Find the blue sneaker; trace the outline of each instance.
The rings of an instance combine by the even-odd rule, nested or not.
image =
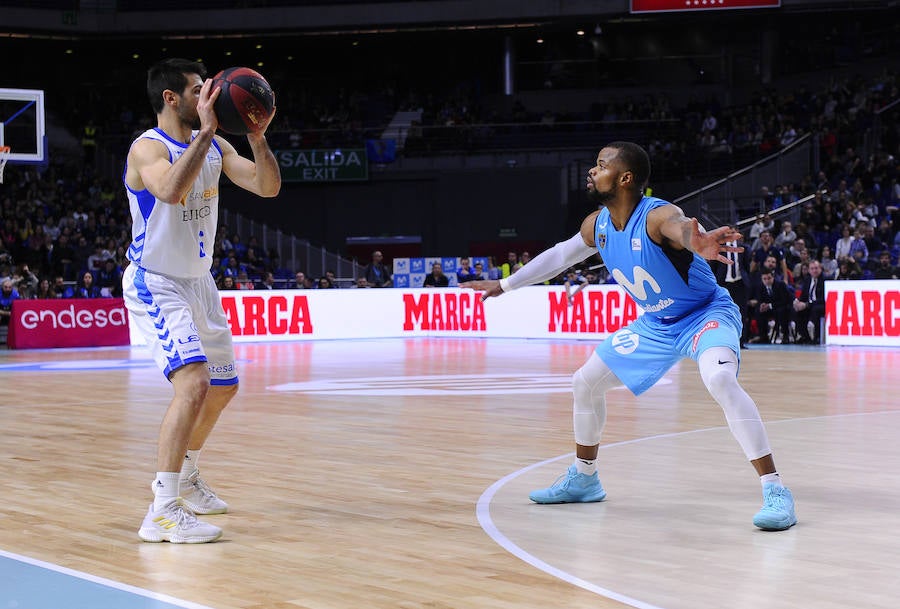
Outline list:
[[[536,503],[545,504],[588,502],[596,502],[605,500],[606,493],[601,484],[597,472],[590,475],[580,474],[574,464],[568,468],[567,474],[559,477],[553,485],[548,488],[536,490],[530,493],[529,498]]]
[[[793,496],[788,488],[771,484],[765,484],[763,489],[764,501],[763,506],[753,519],[753,524],[761,529],[775,531],[788,529],[797,523],[797,518],[795,513]]]

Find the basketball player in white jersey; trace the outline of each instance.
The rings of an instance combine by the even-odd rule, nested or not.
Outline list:
[[[219,527],[198,520],[194,514],[215,514],[227,512],[227,506],[201,479],[196,465],[201,450],[224,408],[238,391],[238,378],[230,330],[210,271],[218,217],[219,179],[223,171],[235,185],[263,197],[276,197],[282,184],[278,165],[264,135],[265,129],[247,136],[253,159],[242,157],[228,141],[215,134],[219,124],[213,107],[220,89],[214,89],[202,63],[181,59],[167,59],[156,64],[148,70],[147,91],[158,121],[157,126],[136,137],[127,155],[124,180],[133,221],[132,242],[127,254],[130,262],[123,275],[124,298],[133,323],[144,338],[156,362],[174,388],[174,396],[164,416],[158,436],[157,474],[152,484],[154,498],[139,530],[139,537],[147,542],[202,543],[218,540],[223,533]]]

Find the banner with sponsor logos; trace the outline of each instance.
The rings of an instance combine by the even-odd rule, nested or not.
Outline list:
[[[900,346],[900,280],[865,280],[863,281],[830,281],[826,283],[826,343],[832,345],[869,345]]]
[[[96,299],[68,299],[38,300],[22,299],[13,301],[9,331],[7,340],[10,349],[20,349],[64,347],[86,347],[128,345],[130,341],[128,315],[122,298],[100,298]]]
[[[573,305],[568,305],[563,286],[533,286],[482,302],[479,293],[463,288],[299,290],[249,291],[221,292],[222,302],[236,342],[441,336],[454,337],[503,337],[603,339],[636,318],[641,313],[631,298],[617,285],[591,287],[577,294]],[[142,344],[142,338],[132,331],[132,344]]]

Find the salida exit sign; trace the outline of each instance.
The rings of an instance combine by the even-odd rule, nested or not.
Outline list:
[[[720,9],[739,9],[780,7],[782,0],[631,0],[631,13],[650,12],[661,12],[684,11]]]

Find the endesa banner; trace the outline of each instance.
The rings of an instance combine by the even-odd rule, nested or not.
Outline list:
[[[871,345],[900,346],[900,280],[866,280],[864,281],[830,281],[826,283],[826,343],[832,345]]]
[[[86,347],[128,345],[130,341],[128,318],[123,298],[100,298],[94,299],[15,300],[12,305],[11,318],[7,341],[10,349],[68,347]]]
[[[222,303],[236,342],[435,336],[464,337],[586,338],[603,339],[636,318],[641,311],[619,286],[593,286],[577,294],[572,305],[568,305],[562,286],[532,286],[481,302],[480,293],[461,288],[427,289],[365,289],[238,291],[221,292]],[[143,340],[132,330],[132,344],[142,344]]]

